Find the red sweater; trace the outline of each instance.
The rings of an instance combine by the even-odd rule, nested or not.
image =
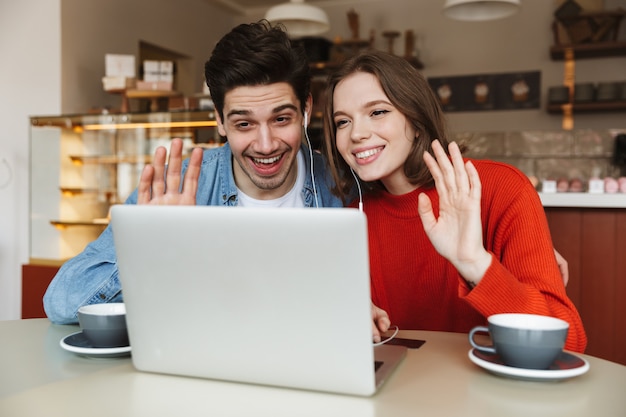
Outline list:
[[[492,254],[492,264],[478,285],[471,290],[450,262],[437,253],[425,233],[418,212],[418,195],[424,191],[430,198],[437,217],[439,199],[435,189],[419,189],[404,195],[396,196],[385,192],[365,197],[363,205],[368,221],[372,298],[374,303],[389,313],[392,323],[402,329],[415,329],[460,332],[468,332],[473,326],[486,324],[486,317],[496,313],[515,312],[548,315],[566,320],[570,325],[565,349],[583,352],[587,342],[582,322],[576,308],[567,296],[554,254],[552,242],[544,210],[536,191],[523,173],[511,166],[496,162],[475,160],[475,165],[482,183],[481,211],[484,247]]]

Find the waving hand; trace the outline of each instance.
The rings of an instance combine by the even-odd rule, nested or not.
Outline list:
[[[152,165],[146,165],[143,170],[138,188],[138,204],[167,205],[195,205],[198,182],[203,151],[199,147],[193,150],[184,180],[182,190],[180,190],[183,143],[181,139],[173,139],[171,144],[169,162],[166,167],[166,149],[162,147],[156,149]]]
[[[480,210],[481,184],[477,171],[470,161],[464,163],[459,147],[453,141],[449,146],[449,158],[439,141],[435,140],[432,145],[434,156],[425,151],[424,160],[434,178],[435,186],[439,196],[439,217],[435,217],[430,199],[424,194],[420,194],[418,209],[426,233],[437,251],[452,263],[466,280],[474,284],[479,282],[491,263],[491,256],[485,249],[482,242],[482,230]]]

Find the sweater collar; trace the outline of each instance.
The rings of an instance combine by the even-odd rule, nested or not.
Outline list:
[[[437,194],[434,187],[429,189],[420,188],[405,194],[399,195],[395,195],[385,191],[381,191],[371,195],[366,195],[364,202],[364,209],[367,214],[367,209],[368,201],[379,206],[390,215],[400,218],[411,218],[418,217],[418,197],[420,193],[426,193],[433,203],[434,208],[438,204]]]

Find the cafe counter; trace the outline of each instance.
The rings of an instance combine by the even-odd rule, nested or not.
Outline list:
[[[626,304],[621,300],[626,299],[626,259],[623,255],[626,247],[626,193],[602,194],[561,192],[563,193],[540,193],[540,197],[545,210],[555,248],[564,256],[568,263],[569,271],[569,281],[567,285],[567,292],[579,311],[589,339],[587,353],[624,364],[626,364]]]
[[[542,203],[544,207],[558,207],[581,208],[626,208],[626,193],[615,193],[611,194],[607,193],[586,193],[564,192],[558,192],[556,193],[539,193]]]

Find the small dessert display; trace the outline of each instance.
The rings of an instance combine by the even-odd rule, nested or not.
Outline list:
[[[610,177],[606,177],[604,180],[604,191],[607,193],[616,193],[619,191],[619,187],[618,182],[616,179]]]
[[[584,186],[582,180],[579,178],[570,179],[568,191],[571,192],[583,192],[584,190]]]
[[[474,93],[474,99],[476,103],[486,103],[489,95],[489,86],[484,82],[481,81],[475,84]]]
[[[528,100],[529,89],[530,90],[528,85],[524,79],[521,79],[514,82],[511,87],[511,91],[513,98],[513,102],[523,102]]]
[[[442,105],[446,105],[449,104],[451,96],[452,96],[452,91],[450,85],[446,83],[447,84],[443,84],[437,88],[437,94],[439,98]]]

